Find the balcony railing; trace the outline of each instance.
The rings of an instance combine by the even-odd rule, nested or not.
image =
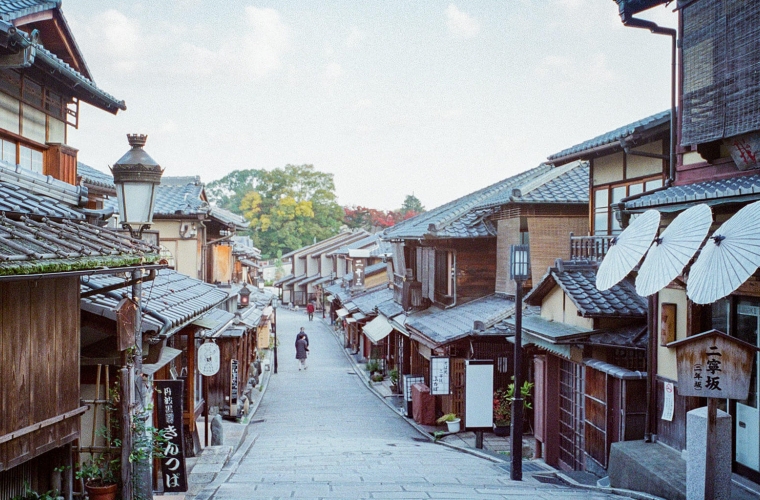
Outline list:
[[[601,261],[608,251],[615,236],[576,236],[570,233],[570,254],[571,260]]]
[[[422,284],[419,282],[409,280],[399,275],[394,274],[394,280],[393,284],[394,294],[394,300],[400,304],[401,304],[405,311],[415,307],[420,307],[422,304]]]

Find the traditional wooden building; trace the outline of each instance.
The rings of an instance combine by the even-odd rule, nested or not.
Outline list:
[[[436,399],[438,412],[461,412],[464,398],[464,361],[474,356],[494,360],[494,387],[506,386],[511,375],[511,364],[502,362],[512,354],[512,348],[505,338],[485,335],[483,331],[514,313],[515,284],[509,280],[509,251],[512,244],[530,244],[533,276],[536,281],[557,257],[569,258],[569,246],[557,235],[586,231],[588,216],[588,168],[585,163],[577,162],[558,167],[544,164],[393,226],[382,233],[382,238],[393,244],[392,259],[394,300],[402,307],[403,313],[387,320],[400,326],[393,331],[409,335],[408,340],[401,338],[397,346],[404,356],[396,355],[405,371],[401,374],[420,378],[431,384],[431,358],[442,357],[450,359],[451,393]]]
[[[596,263],[559,260],[525,298],[525,303],[536,308],[536,313],[523,316],[522,344],[526,346],[528,362],[533,365],[534,394],[533,398],[534,432],[539,447],[538,452],[550,465],[566,470],[589,470],[600,476],[606,475],[612,442],[644,438],[646,410],[646,388],[647,302],[637,294],[632,282],[624,281],[603,292],[596,289]],[[506,322],[513,327],[514,317]]]
[[[35,491],[60,490],[66,498],[71,498],[73,481],[72,445],[81,437],[80,418],[88,408],[81,400],[79,373],[80,356],[79,280],[97,280],[104,276],[157,267],[151,264],[159,259],[158,248],[86,223],[84,214],[73,209],[64,201],[77,188],[26,169],[8,167],[0,162],[0,252],[3,256],[0,266],[0,351],[3,357],[0,377],[3,381],[0,397],[4,407],[0,421],[0,498],[5,499],[24,493],[26,483]]]

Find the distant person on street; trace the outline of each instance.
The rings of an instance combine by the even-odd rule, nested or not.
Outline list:
[[[303,337],[305,339],[306,343],[307,351],[308,351],[309,344],[309,340],[304,327],[301,327],[299,332],[297,335],[296,342],[297,342],[299,338]]]
[[[296,348],[296,358],[299,364],[299,371],[307,369],[306,360],[307,360],[308,352],[307,342],[304,333],[304,335],[299,334],[296,340],[295,346]]]
[[[312,321],[313,319],[315,308],[314,304],[310,302],[307,306],[306,308],[308,316],[309,321]]]

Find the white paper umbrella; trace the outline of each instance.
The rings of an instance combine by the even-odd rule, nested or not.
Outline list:
[[[720,227],[708,240],[690,271],[687,286],[687,294],[692,301],[698,304],[708,304],[728,295],[744,283],[760,265],[760,202],[754,202],[740,210]]]
[[[622,280],[639,262],[650,246],[659,228],[660,214],[657,210],[648,210],[635,219],[631,223],[619,236],[612,240],[612,244],[604,258],[597,273],[596,284],[598,290],[603,291],[610,288]]]
[[[678,276],[703,243],[709,231],[712,221],[712,211],[707,205],[701,204],[692,207],[678,215],[652,244],[639,270],[636,280],[636,291],[641,296],[648,296],[658,292]]]

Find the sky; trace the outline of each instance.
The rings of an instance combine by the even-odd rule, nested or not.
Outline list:
[[[104,172],[128,150],[126,133],[148,133],[147,151],[165,170],[164,176],[198,175],[207,184],[235,170],[278,168],[306,163],[333,175],[339,204],[389,210],[400,208],[406,195],[414,194],[428,210],[540,164],[550,155],[610,130],[670,108],[670,38],[622,25],[614,0],[470,0],[466,1],[288,0],[269,1],[207,0],[64,0],[61,7],[98,87],[127,103],[127,110],[114,115],[83,103],[80,109],[80,130],[69,129],[68,144],[80,150],[78,160]],[[639,16],[674,28],[674,5],[653,9]]]

